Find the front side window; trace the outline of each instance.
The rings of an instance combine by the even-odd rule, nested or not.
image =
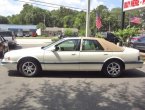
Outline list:
[[[70,39],[72,40],[67,40],[57,45],[56,44],[57,51],[79,51],[80,47],[80,40],[78,39]]]
[[[98,40],[89,40],[85,39],[84,41],[83,39],[82,50],[83,51],[93,51],[104,50],[101,45],[96,41]]]

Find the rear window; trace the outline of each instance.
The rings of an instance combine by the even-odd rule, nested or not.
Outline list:
[[[13,32],[0,32],[0,35],[6,37],[13,36],[12,33]]]

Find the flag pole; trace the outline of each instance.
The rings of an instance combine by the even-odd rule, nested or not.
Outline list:
[[[89,37],[90,33],[89,27],[90,21],[90,0],[87,0],[87,6],[86,19],[86,37]]]

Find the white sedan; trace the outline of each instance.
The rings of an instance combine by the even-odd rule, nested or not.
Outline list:
[[[123,71],[126,70],[131,69],[138,68],[142,67],[143,63],[140,59],[139,51],[135,49],[124,47],[120,47],[114,44],[103,39],[86,37],[81,37],[75,38],[77,37],[73,38],[65,38],[58,41],[49,45],[42,47],[29,48],[27,49],[14,50],[6,53],[3,60],[2,61],[2,65],[7,67],[10,70],[17,70],[22,74],[25,76],[30,77],[34,76],[38,74],[43,70],[56,71],[103,71],[101,72],[111,77],[116,77],[120,76]]]

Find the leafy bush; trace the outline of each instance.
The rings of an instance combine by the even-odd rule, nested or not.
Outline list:
[[[60,39],[55,37],[51,39],[53,43],[54,42],[55,42],[59,40]]]
[[[71,29],[66,29],[64,33],[65,36],[73,36],[73,33]]]
[[[104,36],[100,33],[96,33],[96,37],[99,38],[104,38]]]
[[[126,41],[128,38],[136,35],[140,33],[139,32],[138,30],[140,29],[133,27],[131,28],[127,28],[123,30],[120,29],[116,32],[114,34],[119,37],[124,41]]]
[[[79,36],[85,36],[85,29],[84,31],[83,29],[79,31]]]

